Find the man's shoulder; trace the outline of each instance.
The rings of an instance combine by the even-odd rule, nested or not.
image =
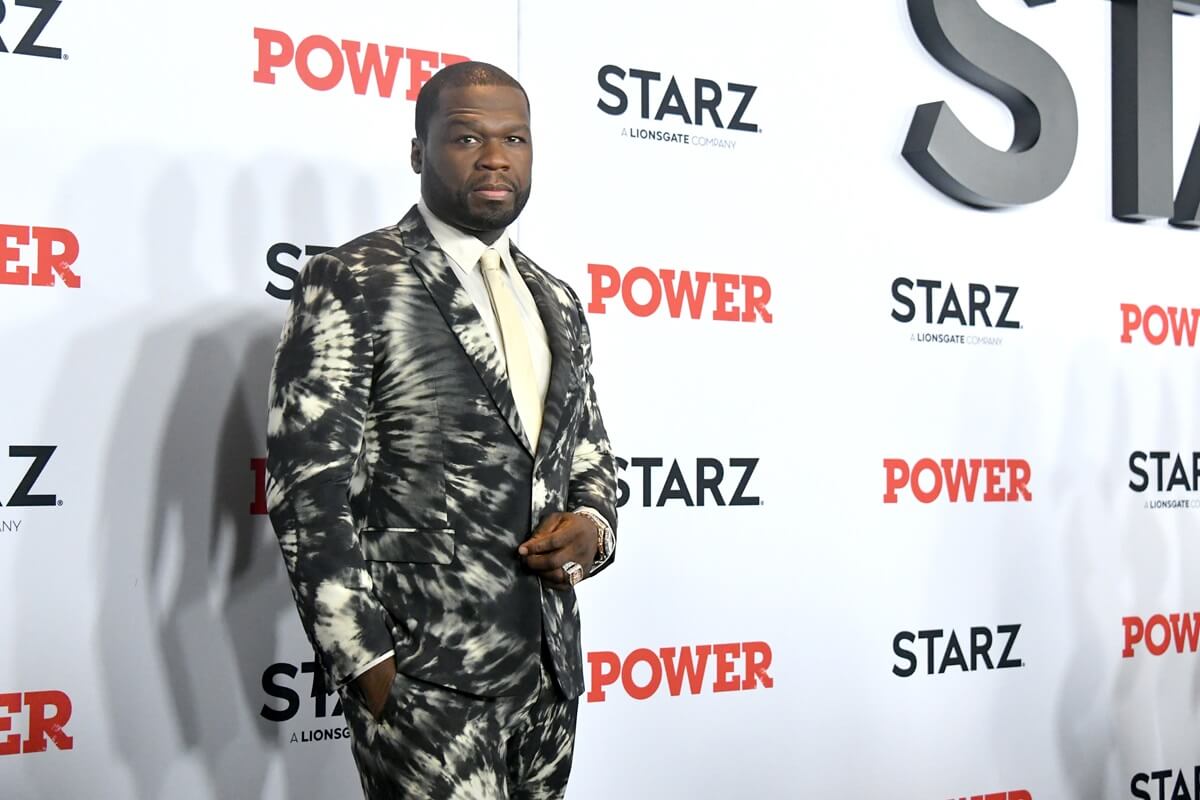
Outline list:
[[[399,222],[360,235],[338,246],[325,251],[323,255],[339,262],[348,268],[352,273],[359,274],[377,267],[393,267],[398,264],[406,263],[421,249],[413,242],[416,232],[408,215]]]

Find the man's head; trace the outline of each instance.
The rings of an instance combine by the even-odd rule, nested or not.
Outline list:
[[[413,170],[421,175],[421,195],[432,212],[446,222],[491,242],[518,217],[528,200],[531,183],[532,149],[528,99],[519,83],[500,68],[481,62],[464,62],[443,68],[423,86],[416,103],[416,136],[412,141],[411,161]]]

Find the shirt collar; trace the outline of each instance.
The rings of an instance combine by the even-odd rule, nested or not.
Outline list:
[[[493,244],[487,245],[475,236],[445,223],[430,210],[422,198],[418,202],[418,209],[421,215],[439,247],[465,272],[470,273],[474,271],[484,251],[490,247],[497,250],[505,267],[511,274],[516,275],[516,267],[511,252],[509,235],[506,229]]]

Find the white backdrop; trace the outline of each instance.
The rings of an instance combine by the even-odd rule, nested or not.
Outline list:
[[[585,649],[598,670],[638,653],[626,677],[635,689],[652,683],[651,654],[708,653],[703,678],[672,696],[666,678],[646,700],[594,679],[582,712],[570,798],[747,797],[957,798],[1001,792],[1048,800],[1172,796],[1181,770],[1192,794],[1200,751],[1200,665],[1192,646],[1123,658],[1125,618],[1200,611],[1196,509],[1148,508],[1149,500],[1194,500],[1194,487],[1132,492],[1131,452],[1200,450],[1193,348],[1122,338],[1122,304],[1200,307],[1195,233],[1109,217],[1111,80],[1108,3],[981,1],[985,10],[1047,49],[1071,78],[1080,111],[1079,151],[1064,186],[1039,204],[995,213],[963,207],[929,187],[899,156],[915,105],[942,98],[987,143],[1006,148],[1013,124],[1002,104],[943,70],[917,42],[904,3],[549,3],[226,2],[194,5],[64,0],[37,39],[63,59],[0,52],[0,260],[36,265],[36,246],[16,246],[28,227],[68,229],[79,242],[78,287],[5,284],[0,270],[0,778],[0,798],[308,799],[354,797],[358,785],[333,699],[314,698],[311,662],[267,517],[253,513],[269,365],[285,305],[279,300],[306,247],[334,245],[400,218],[418,194],[408,163],[413,50],[487,60],[513,71],[532,96],[536,189],[515,234],[525,252],[574,285],[591,310],[598,391],[628,489],[615,568],[581,588]],[[293,64],[261,83],[255,28],[285,32],[297,47],[311,35],[404,48],[391,97],[353,91],[351,75],[326,92],[307,87]],[[909,489],[887,504],[884,459],[1025,459],[1031,501],[918,503]],[[939,280],[966,296],[969,284],[1018,286],[1007,330],[895,321],[895,279]],[[629,108],[616,116],[597,76],[605,65],[660,73],[648,97],[651,118],[672,75],[693,118],[696,78],[723,91],[717,114],[727,127],[752,86],[741,130],[642,118],[638,78],[608,78],[628,94]],[[1008,625],[1021,625],[1004,668],[926,674],[926,640],[914,642],[915,675],[892,647],[898,632],[956,631],[969,664],[971,628],[990,628],[997,665]],[[1200,69],[1200,19],[1175,18],[1175,173],[1180,176],[1200,117],[1200,100],[1185,78]],[[697,313],[634,315],[620,295],[598,299],[589,264],[631,275],[633,306],[650,302],[650,278],[709,283]],[[769,322],[720,319],[719,306],[744,307],[746,278],[770,286]],[[55,447],[28,494],[54,497],[34,507],[10,502],[35,459],[8,448]],[[0,39],[13,51],[39,11],[6,1]],[[741,683],[747,660],[731,644],[771,658],[755,688]],[[917,342],[926,333],[995,337],[993,345]],[[693,503],[720,463],[722,505]],[[642,130],[689,137],[688,143],[638,138]],[[319,52],[308,63],[319,78],[332,67]]]

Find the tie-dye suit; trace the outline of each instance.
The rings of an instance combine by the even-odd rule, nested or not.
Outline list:
[[[582,307],[570,286],[546,273],[513,246],[514,260],[539,309],[553,359],[539,442],[531,453],[506,378],[503,360],[474,306],[414,206],[398,225],[369,233],[309,261],[297,282],[276,355],[271,385],[268,427],[268,504],[303,625],[333,685],[340,685],[380,655],[393,650],[400,675],[381,719],[400,737],[394,740],[364,711],[352,683],[341,688],[368,797],[466,797],[547,796],[512,770],[526,762],[559,764],[563,786],[569,766],[577,697],[584,691],[576,593],[550,590],[522,566],[515,549],[548,513],[585,506],[598,510],[616,530],[615,464],[592,384],[590,339]],[[372,793],[371,771],[403,772],[406,751],[423,764],[441,757],[439,773],[460,776],[436,791],[420,784]],[[496,741],[523,713],[570,730],[528,736]],[[504,793],[478,778],[478,763],[499,750],[508,769]],[[529,754],[536,737],[561,757]],[[491,705],[496,713],[484,723],[471,716]],[[443,731],[456,718],[467,727]],[[478,740],[480,747],[466,747],[461,737]]]

